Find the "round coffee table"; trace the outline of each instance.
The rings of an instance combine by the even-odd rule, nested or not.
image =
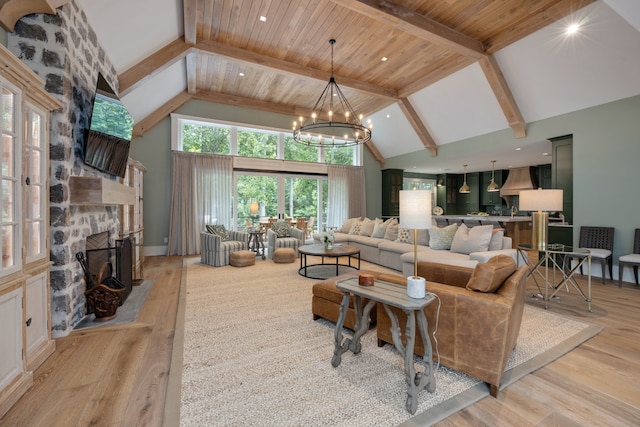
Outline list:
[[[360,250],[357,246],[345,244],[334,244],[332,249],[326,249],[323,244],[314,244],[312,245],[305,245],[298,248],[300,255],[300,265],[299,274],[307,278],[320,279],[324,279],[342,274],[346,269],[360,270]],[[307,264],[307,256],[317,256],[321,257],[321,263]],[[340,264],[340,257],[348,257],[348,264]],[[357,256],[357,266],[352,265],[352,257]],[[325,263],[325,258],[333,258],[335,261]]]

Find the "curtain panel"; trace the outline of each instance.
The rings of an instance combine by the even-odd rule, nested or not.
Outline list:
[[[200,233],[205,230],[205,225],[214,224],[222,224],[231,230],[232,202],[232,186],[233,158],[229,156],[182,152],[174,151],[172,155],[172,178],[170,224],[168,243],[168,255],[194,255],[200,253]]]
[[[330,227],[340,227],[345,219],[362,216],[366,216],[366,202],[365,179],[364,167],[356,166],[328,165],[328,212],[327,225]]]

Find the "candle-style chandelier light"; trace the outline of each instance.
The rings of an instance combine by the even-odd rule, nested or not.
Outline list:
[[[331,78],[313,108],[311,119],[306,121],[303,117],[299,117],[299,121],[293,121],[293,137],[296,142],[311,146],[352,146],[366,143],[371,140],[371,124],[367,127],[362,124],[363,116],[356,114],[336,82],[333,73],[333,46],[336,42],[335,39],[328,40],[331,46]]]

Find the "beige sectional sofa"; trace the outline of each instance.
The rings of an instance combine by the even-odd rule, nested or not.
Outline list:
[[[403,272],[403,276],[411,276],[414,272],[414,257],[413,230],[402,230],[396,220],[387,220],[384,237],[371,237],[371,221],[378,225],[383,221],[378,219],[373,220],[365,218],[353,218],[346,220],[340,229],[333,231],[335,238],[335,244],[350,244],[360,247],[360,259]],[[460,227],[460,235],[467,233],[471,235],[461,244],[454,245],[452,249],[439,249],[438,246],[430,245],[432,235],[440,233],[443,229],[433,230],[438,227],[434,224],[431,230],[418,230],[418,262],[431,262],[452,265],[462,267],[474,268],[478,262],[485,262],[497,255],[509,255],[518,263],[517,251],[512,248],[512,239],[504,236],[504,229],[491,230],[491,241],[489,247],[484,250],[473,251],[474,246],[480,246],[483,250],[485,245],[475,245],[473,241],[475,235],[483,234],[486,242],[486,232],[492,226],[479,226],[485,228],[473,232],[465,226],[450,226],[454,236],[454,242],[462,240],[456,236]],[[322,239],[322,233],[314,235],[314,241],[319,244]],[[360,222],[360,226],[355,226],[356,222]],[[380,236],[379,229],[376,235]],[[398,231],[393,231],[394,226]],[[364,226],[365,221],[368,225]]]

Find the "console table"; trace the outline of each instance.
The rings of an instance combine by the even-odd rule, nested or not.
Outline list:
[[[433,367],[431,342],[428,336],[427,321],[424,308],[435,300],[435,296],[428,292],[424,299],[415,299],[407,296],[406,287],[399,285],[375,279],[374,286],[360,286],[358,282],[358,276],[336,282],[337,288],[344,293],[340,308],[340,313],[335,329],[335,348],[331,363],[335,368],[341,364],[341,355],[349,350],[356,354],[362,349],[360,339],[369,328],[369,315],[377,301],[382,304],[391,321],[391,331],[395,347],[404,356],[405,373],[407,388],[406,408],[411,414],[415,414],[417,407],[417,394],[424,389],[434,393],[436,385]],[[425,351],[422,359],[425,366],[425,373],[416,373],[413,356],[414,352],[416,328],[416,321]],[[351,338],[344,338],[345,329],[343,327],[350,300],[350,294],[354,294],[354,305],[357,320],[354,333]],[[398,324],[398,317],[388,306],[398,307],[407,314],[406,335],[406,346],[402,345]],[[363,298],[370,300],[363,309]]]
[[[544,281],[544,292],[545,308],[548,308],[548,301],[555,296],[562,286],[567,286],[571,284],[588,304],[588,311],[592,312],[591,301],[591,255],[589,249],[571,247],[561,244],[549,244],[545,249],[534,248],[530,245],[517,245],[518,265],[520,265],[520,256],[526,262],[530,269],[528,277],[532,277],[542,295],[542,291],[536,279],[536,275]],[[573,276],[586,262],[588,267],[587,280],[587,293],[585,294]],[[577,258],[577,262],[576,266],[572,268],[571,265],[565,265],[565,256],[570,254],[578,254],[582,256]],[[532,251],[539,252],[538,262],[534,264],[530,261],[526,253]],[[560,279],[556,280],[556,269],[561,272]],[[552,270],[552,278],[549,277],[549,266]],[[561,265],[558,260],[562,260]],[[542,272],[541,267],[545,267]]]

